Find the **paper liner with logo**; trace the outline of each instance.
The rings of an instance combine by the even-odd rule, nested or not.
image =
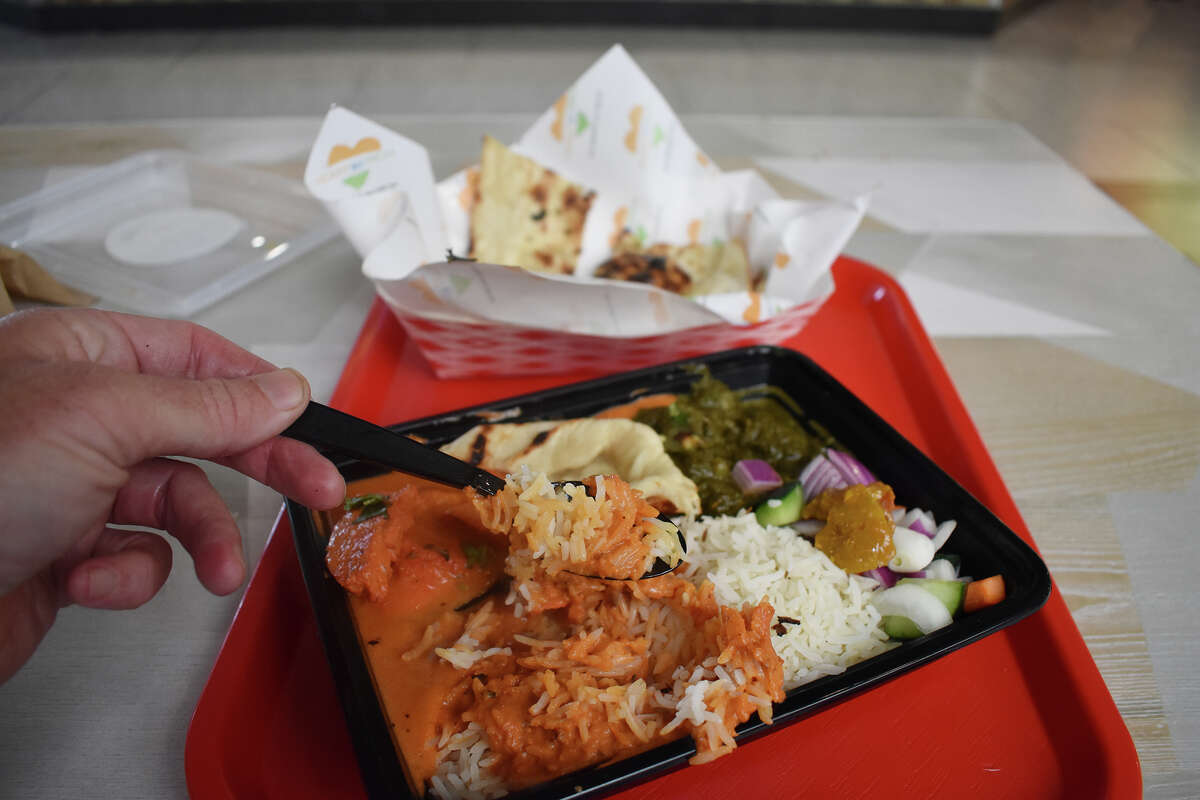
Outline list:
[[[498,374],[549,374],[577,368],[581,357],[599,369],[627,368],[750,343],[778,343],[797,333],[833,289],[829,268],[861,220],[866,203],[784,201],[755,171],[721,172],[689,136],[659,92],[621,46],[614,46],[576,81],[512,147],[524,155],[595,192],[574,276],[545,275],[514,267],[454,259],[469,252],[474,167],[435,183],[428,153],[421,145],[341,107],[330,110],[310,154],[304,182],[331,212],[363,259],[363,269],[440,377]],[[752,269],[763,275],[758,291],[744,289],[688,298],[642,284],[595,279],[592,274],[610,255],[613,240],[626,230],[645,244],[743,246]]]

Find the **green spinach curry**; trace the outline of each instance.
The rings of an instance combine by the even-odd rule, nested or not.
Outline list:
[[[711,515],[735,514],[740,509],[752,505],[756,498],[744,495],[730,475],[734,465],[742,459],[761,459],[768,462],[785,481],[795,480],[801,468],[825,447],[835,444],[827,433],[810,434],[782,403],[782,399],[760,389],[735,391],[712,376],[706,367],[700,367],[698,379],[688,393],[678,395],[670,405],[639,410],[635,419],[652,427],[663,437],[666,451],[683,472],[696,483],[704,513]],[[761,396],[746,396],[749,390]]]

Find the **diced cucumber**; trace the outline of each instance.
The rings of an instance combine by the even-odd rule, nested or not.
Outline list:
[[[907,617],[895,615],[887,615],[882,617],[882,628],[889,638],[896,640],[905,640],[916,639],[923,635],[919,628]]]
[[[770,493],[755,509],[755,515],[760,525],[784,526],[795,522],[800,519],[804,504],[803,488],[799,482],[792,482],[784,485]]]
[[[948,580],[929,578],[902,578],[897,585],[908,584],[920,587],[934,596],[943,604],[951,616],[955,615],[961,608],[965,592],[966,584],[957,580]]]

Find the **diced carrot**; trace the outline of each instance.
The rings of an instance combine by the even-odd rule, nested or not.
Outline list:
[[[968,614],[999,603],[1005,599],[1005,587],[1002,575],[995,575],[988,578],[973,581],[967,585],[963,602],[963,611]]]
[[[643,396],[625,404],[611,407],[594,415],[595,418],[601,419],[622,418],[633,419],[640,410],[657,408],[669,405],[676,400],[677,395],[664,393]]]

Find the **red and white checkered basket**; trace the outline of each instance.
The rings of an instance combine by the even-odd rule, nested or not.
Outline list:
[[[798,334],[824,301],[819,299],[795,307],[764,322],[747,326],[720,324],[688,329],[668,334],[634,338],[616,338],[568,333],[500,324],[471,324],[439,321],[397,313],[397,317],[439,378],[557,374],[579,370],[581,365],[603,372],[628,370],[721,350],[757,344],[779,344]]]

